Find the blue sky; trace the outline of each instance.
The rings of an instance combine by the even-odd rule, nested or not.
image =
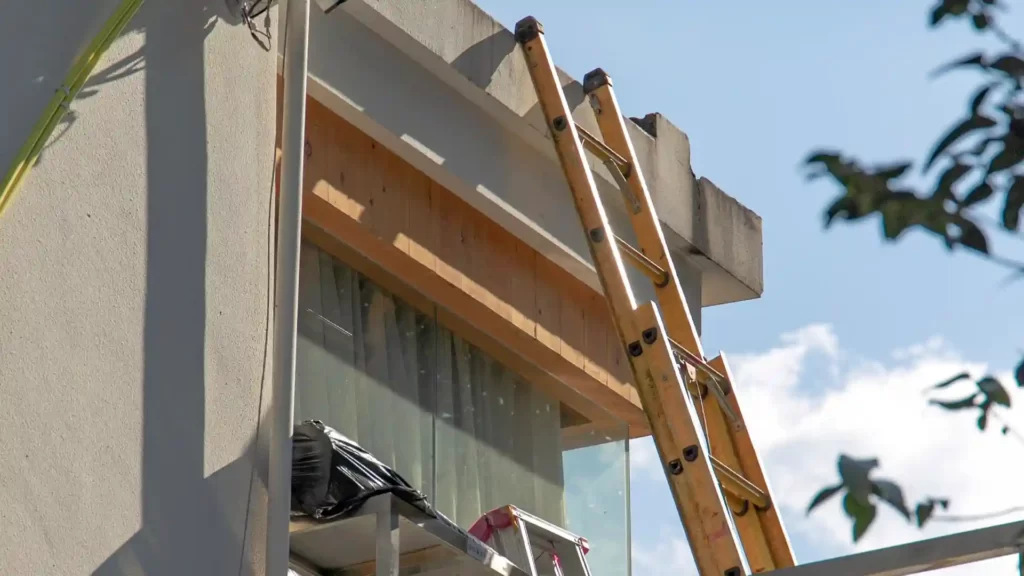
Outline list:
[[[875,429],[933,446],[937,434],[956,429],[949,442],[969,442],[973,453],[998,455],[1007,449],[1005,439],[979,438],[966,423],[927,411],[917,391],[933,378],[964,365],[978,371],[1008,371],[1024,349],[1024,326],[1017,306],[1024,287],[1000,287],[1003,271],[965,254],[948,255],[933,239],[914,235],[893,246],[880,240],[877,221],[823,231],[821,213],[834,188],[826,183],[808,183],[801,174],[801,161],[814,147],[836,147],[871,161],[922,158],[932,143],[963,111],[975,79],[966,74],[931,80],[927,73],[941,63],[975,49],[981,40],[963,25],[949,24],[934,32],[925,25],[931,1],[739,2],[566,0],[474,0],[510,28],[520,17],[533,14],[543,22],[557,64],[577,78],[598,65],[612,75],[624,113],[634,116],[659,111],[690,135],[693,167],[764,218],[765,295],[759,300],[704,310],[705,349],[730,351],[741,382],[772,403],[777,399],[797,422],[840,422],[859,405],[874,411],[875,394],[894,394],[906,403],[888,419],[878,416]],[[837,510],[821,520],[805,519],[799,508],[810,498],[811,484],[789,478],[796,469],[829,481],[836,451],[847,449],[882,452],[883,466],[926,484],[936,476],[933,465],[919,460],[926,446],[892,449],[893,441],[868,441],[856,430],[823,430],[816,448],[796,450],[807,438],[794,434],[797,424],[766,416],[758,425],[772,439],[761,451],[789,465],[768,465],[772,481],[795,489],[785,514],[799,559],[805,562],[850,551]],[[634,452],[633,497],[634,566],[638,573],[656,573],[641,562],[653,552],[672,555],[681,535],[660,476],[642,474],[645,445],[638,444]],[[901,522],[883,515],[871,547],[921,537],[915,530],[881,527]],[[995,490],[951,473],[933,489],[988,492]],[[1011,255],[1024,256],[1020,241],[996,237],[996,246]],[[1003,17],[1006,29],[1024,30],[1023,11]],[[966,494],[960,499],[982,507],[988,502]],[[906,424],[908,410],[924,424]],[[822,521],[839,533],[829,540]],[[820,454],[819,462],[808,461],[808,453]]]

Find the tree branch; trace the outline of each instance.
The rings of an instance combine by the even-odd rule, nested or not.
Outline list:
[[[1002,510],[988,513],[969,515],[948,515],[950,514],[935,515],[930,518],[931,521],[952,522],[972,522],[988,520],[997,518],[1021,512],[1024,512],[1024,506],[1016,506]]]

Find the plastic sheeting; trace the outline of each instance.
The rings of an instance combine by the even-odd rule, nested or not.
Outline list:
[[[350,439],[319,421],[305,421],[295,427],[293,438],[291,512],[326,521],[342,518],[356,511],[370,498],[380,494],[391,493],[433,517],[442,518],[430,505],[423,494],[414,488],[395,471],[381,462]]]

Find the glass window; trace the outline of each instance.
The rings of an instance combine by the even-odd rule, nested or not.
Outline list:
[[[437,323],[435,317],[409,305],[312,244],[303,241],[301,252],[300,304],[295,421],[318,419],[348,436],[398,472],[427,496],[437,509],[466,529],[485,512],[509,503],[587,538],[592,548],[588,558],[594,576],[621,576],[629,573],[628,479],[627,429],[624,424],[593,425],[478,348]]]
[[[587,558],[593,576],[624,576],[631,573],[630,538],[628,428],[624,423],[615,422],[596,426],[591,424],[580,426],[580,430],[566,428],[562,435],[564,448],[563,460],[566,519],[565,528],[586,538],[592,546]]]
[[[395,470],[430,499],[434,500],[434,419],[436,327],[432,318],[397,299],[366,278],[305,241],[301,249],[300,286],[295,405],[295,421],[320,420],[356,442]]]

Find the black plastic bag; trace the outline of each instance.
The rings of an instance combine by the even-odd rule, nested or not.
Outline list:
[[[292,466],[291,510],[318,520],[330,520],[344,517],[359,509],[368,499],[379,494],[392,493],[431,516],[437,517],[436,513],[426,501],[425,496],[414,488],[394,470],[382,463],[356,443],[319,421],[305,421],[295,427],[293,437]]]

